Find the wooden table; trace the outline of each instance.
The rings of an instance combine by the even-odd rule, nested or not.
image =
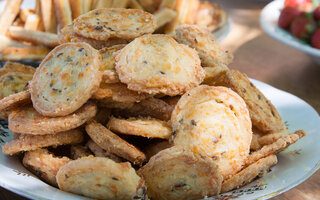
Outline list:
[[[261,30],[259,23],[259,15],[262,8],[270,1],[256,0],[216,0],[225,8],[232,19],[233,23],[232,30],[225,40],[221,43],[224,48],[229,50],[234,53],[235,60],[230,66],[230,68],[238,69],[246,74],[250,77],[267,83],[282,90],[287,91],[303,99],[315,108],[320,113],[320,67],[305,54],[297,50],[284,45],[273,39]],[[307,200],[320,199],[320,170],[303,183],[287,192],[272,199],[279,200]],[[8,200],[15,199],[20,200],[25,199],[14,194],[4,189],[0,188],[0,199],[4,199]]]

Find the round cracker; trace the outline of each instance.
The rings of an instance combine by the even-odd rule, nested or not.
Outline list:
[[[156,138],[169,139],[172,133],[171,127],[165,122],[157,119],[147,118],[135,118],[123,119],[112,117],[111,117],[107,125],[108,128],[112,131],[114,131],[122,134],[131,135],[141,136],[151,138]]]
[[[98,51],[94,49],[89,45],[85,43],[67,43],[60,45],[50,52],[37,69],[32,80],[30,87],[31,98],[35,109],[42,115],[52,117],[65,116],[72,113],[78,109],[98,90],[102,77],[102,72],[100,71],[101,57]]]
[[[32,135],[22,134],[16,139],[10,142],[9,142],[2,146],[2,150],[3,154],[8,155],[12,155],[21,152],[25,151],[29,151],[44,147],[55,146],[70,144],[77,144],[82,142],[83,140],[83,133],[80,131],[75,129],[73,130],[72,130],[55,134],[47,135]]]
[[[26,134],[39,135],[53,134],[61,132],[66,131],[79,127],[87,121],[95,116],[97,112],[97,106],[93,103],[89,102],[72,114],[66,116],[53,118],[43,116],[36,111],[33,107],[26,107],[22,108],[14,109],[9,116],[9,129],[14,132]]]
[[[144,34],[151,33],[155,30],[156,22],[152,14],[136,9],[110,8],[102,8],[100,9],[96,9],[80,16],[74,20],[73,28],[76,33],[82,36],[94,39],[101,40],[108,40],[109,38],[113,38],[132,39],[140,36]]]
[[[173,38],[167,35],[146,35],[136,39],[121,50],[116,56],[116,68],[120,81],[128,85],[129,89],[140,92],[145,92],[151,94],[157,94],[161,93],[173,96],[183,94],[189,89],[198,85],[203,81],[205,74],[203,69],[200,65],[200,60],[195,50],[192,49],[182,44],[178,44]]]
[[[18,93],[12,94],[0,100],[0,112],[5,112],[15,108],[19,106],[25,105],[32,102],[30,98],[31,96],[29,91],[23,91]]]
[[[194,153],[208,156],[214,159],[219,166],[221,174],[225,177],[235,174],[241,169],[249,152],[252,136],[250,115],[242,98],[230,89],[223,87],[217,87],[202,85],[192,89],[182,96],[175,108],[171,117],[172,127],[175,133],[173,141],[175,145],[181,145],[193,151]]]
[[[91,38],[87,38],[76,34],[73,30],[73,24],[70,24],[61,29],[58,35],[59,43],[61,44],[71,42],[84,42],[90,44],[93,48],[97,49],[101,49],[107,47],[109,47],[120,44],[126,44],[130,42],[130,40],[128,40],[117,38],[111,38],[107,40],[96,40]]]
[[[118,156],[126,159],[130,161],[135,164],[140,165],[146,160],[146,157],[143,152],[142,152],[134,146],[130,144],[118,136],[102,125],[92,120],[87,124],[85,128],[87,132],[91,139],[103,149],[110,153],[114,154]]]
[[[145,199],[146,188],[144,187],[143,180],[137,175],[135,171],[128,162],[124,163],[117,163],[108,158],[94,157],[87,157],[72,161],[61,167],[56,176],[59,187],[61,190],[97,199],[123,200],[132,199]]]
[[[59,169],[64,165],[71,161],[68,157],[61,157],[63,158],[56,157],[52,154],[46,149],[38,149],[36,150],[25,152],[22,162],[25,167],[33,173],[37,175],[39,178],[53,186],[58,187],[58,185],[56,181],[56,175]]]
[[[228,64],[232,62],[233,58],[232,54],[227,51],[223,50],[220,46],[214,35],[209,31],[205,28],[195,25],[191,25],[185,24],[177,27],[176,31],[176,35],[175,37],[178,42],[187,45],[192,48],[196,49],[198,53],[201,60],[202,67],[221,67],[221,65],[227,66]]]
[[[179,146],[175,146],[161,151],[150,159],[148,163],[137,172],[142,176],[146,183],[148,196],[152,197],[152,198],[161,200],[168,199],[200,199],[207,196],[217,195],[220,191],[222,181],[222,177],[217,166],[213,160],[207,157],[202,157],[198,155],[194,155],[192,152],[185,150]]]

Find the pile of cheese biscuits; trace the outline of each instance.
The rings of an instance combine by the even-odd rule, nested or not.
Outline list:
[[[59,39],[67,39],[68,42],[78,42],[82,41],[88,43],[95,48],[100,48],[107,47],[122,43],[129,43],[125,38],[101,42],[98,37],[88,39],[87,34],[72,34],[70,27],[66,28],[68,25],[72,24],[74,19],[92,10],[103,8],[127,8],[136,9],[154,14],[154,19],[155,32],[168,34],[173,33],[177,26],[184,24],[195,24],[206,27],[212,32],[217,30],[227,24],[227,14],[219,5],[207,2],[200,2],[200,0],[30,0],[26,1],[22,0],[7,0],[5,4],[4,9],[0,16],[0,60],[22,61],[31,60],[42,60],[54,47],[59,45]],[[58,38],[58,33],[64,28],[65,37]],[[29,8],[25,8],[22,4],[27,4]],[[33,2],[35,7],[30,8]],[[125,17],[120,14],[118,17]],[[129,35],[132,38],[134,34]]]
[[[29,66],[8,62],[0,71],[0,86],[2,90],[0,104],[0,113],[3,118],[8,118],[8,126],[15,138],[1,147],[4,155],[23,155],[22,164],[47,183],[64,191],[98,199],[198,199],[212,196],[233,190],[249,183],[257,177],[266,173],[277,161],[276,154],[306,135],[302,129],[288,134],[286,127],[274,106],[249,80],[245,74],[227,67],[232,60],[232,55],[221,48],[209,30],[195,25],[179,25],[173,35],[159,34],[152,34],[155,30],[155,17],[151,14],[140,10],[117,8],[105,8],[91,11],[76,18],[58,37],[64,38],[81,37],[98,43],[113,42],[112,46],[97,50],[91,42],[71,42],[60,40],[61,44],[50,52],[35,71]]]

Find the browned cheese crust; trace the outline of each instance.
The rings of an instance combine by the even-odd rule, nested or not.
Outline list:
[[[52,154],[46,149],[38,149],[36,150],[25,152],[22,162],[25,167],[40,178],[41,179],[47,183],[56,187],[58,187],[58,185],[56,181],[56,175],[59,169],[64,165],[71,161],[68,157],[61,157],[63,158],[56,157]]]
[[[112,117],[111,117],[107,125],[108,128],[112,131],[117,132],[122,134],[131,135],[141,136],[151,138],[156,138],[169,139],[172,133],[171,127],[165,122],[163,121],[151,118],[135,118],[123,119]]]
[[[286,127],[280,116],[278,112],[271,102],[263,95],[261,91],[256,88],[250,81],[246,75],[236,70],[230,70],[223,76],[222,76],[214,82],[210,83],[210,85],[223,86],[230,88],[237,93],[243,98],[246,103],[249,110],[252,123],[253,127],[257,128],[259,130],[264,134],[270,134],[268,133],[278,132],[286,130]]]
[[[245,185],[253,181],[253,179],[257,177],[258,176],[262,176],[266,173],[269,168],[277,163],[277,158],[274,154],[269,156],[261,159],[245,168],[235,175],[228,179],[224,181],[222,185],[221,192],[224,193],[240,187]]]
[[[14,132],[26,134],[40,135],[53,134],[60,132],[67,131],[79,127],[87,121],[95,116],[97,111],[97,107],[94,103],[90,102],[81,107],[81,108],[72,114],[65,116],[52,118],[43,116],[36,111],[33,107],[27,107],[14,109],[9,116],[9,129]]]
[[[168,149],[166,149],[153,156],[146,165],[141,168],[138,172],[146,182],[148,196],[158,200],[171,199],[200,199],[209,196],[217,195],[220,191],[222,181],[222,177],[219,172],[218,167],[213,160],[207,157],[202,157],[194,154],[178,146],[175,146]]]
[[[33,106],[41,115],[52,117],[65,116],[72,113],[78,109],[98,90],[102,77],[102,73],[100,69],[101,61],[101,56],[98,51],[94,49],[89,45],[85,43],[66,43],[57,47],[48,54],[37,69],[30,86],[30,90]]]
[[[72,161],[60,168],[56,176],[58,185],[61,190],[97,199],[119,200],[136,199],[145,199],[145,193],[146,189],[144,185],[144,181],[137,175],[135,171],[128,162],[124,163],[117,163],[107,158],[95,157],[85,157],[80,159]]]
[[[3,145],[2,147],[2,151],[4,155],[12,155],[21,152],[25,151],[29,151],[44,147],[55,146],[70,144],[77,144],[82,142],[83,140],[83,134],[81,131],[74,129],[76,130],[72,130],[55,134],[47,135],[29,135],[25,134],[21,135],[16,139]]]
[[[140,36],[144,34],[152,33],[155,29],[156,23],[152,14],[136,9],[110,8],[100,8],[102,9],[97,9],[84,14],[75,19],[73,27],[75,32],[80,35],[86,37],[99,40],[107,40],[111,38],[133,39]]]
[[[129,44],[124,47],[116,56],[116,70],[119,76],[120,81],[128,85],[128,89],[139,92],[143,92],[151,94],[157,94],[161,93],[166,95],[173,96],[185,93],[189,89],[198,85],[204,80],[205,73],[200,64],[200,60],[195,50],[192,49],[182,44],[178,44],[171,36],[158,34],[156,35],[145,35],[137,38]]]
[[[102,125],[92,120],[92,121],[87,124],[85,128],[88,134],[92,140],[102,148],[111,153],[126,159],[137,165],[142,165],[142,163],[146,160],[146,156],[138,149],[121,138]]]
[[[212,33],[205,28],[201,28],[200,26],[194,25],[180,25],[176,30],[176,40],[180,43],[190,46],[192,48],[196,49],[198,53],[201,60],[201,65],[204,67],[217,67],[226,66],[233,61],[233,56],[229,52],[222,49],[216,39],[212,34]]]

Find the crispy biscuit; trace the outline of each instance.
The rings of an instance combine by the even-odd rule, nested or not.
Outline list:
[[[130,40],[126,40],[117,38],[112,38],[105,41],[88,38],[78,35],[73,31],[73,24],[66,26],[62,29],[60,31],[58,35],[58,39],[60,44],[70,42],[84,42],[89,44],[96,49],[101,49],[107,47],[109,47],[120,44],[126,44],[130,42]]]
[[[217,67],[222,65],[226,66],[233,61],[233,57],[228,51],[224,51],[219,45],[215,37],[206,29],[200,27],[196,25],[185,25],[178,26],[176,30],[176,35],[175,37],[178,42],[189,46],[197,51],[201,60],[201,65],[204,67]]]
[[[4,66],[0,70],[0,76],[4,75],[5,73],[12,72],[19,72],[27,74],[31,74],[33,75],[36,69],[34,67],[30,66],[15,62],[13,62],[7,61]]]
[[[58,185],[61,190],[97,199],[123,200],[130,199],[144,199],[146,189],[144,186],[144,181],[137,175],[135,171],[128,162],[124,163],[117,163],[107,158],[95,157],[86,157],[72,161],[60,168],[56,176]]]
[[[102,78],[102,74],[100,69],[101,59],[99,52],[86,43],[66,43],[61,45],[60,45],[50,52],[37,69],[30,85],[31,98],[35,109],[42,115],[52,117],[65,116],[72,113],[82,106],[98,89]]]
[[[202,85],[190,90],[181,97],[172,114],[171,118],[172,128],[175,133],[173,139],[174,145],[181,145],[188,148],[196,154],[204,155],[214,159],[219,166],[221,174],[225,178],[240,171],[249,153],[250,145],[252,136],[250,115],[242,98],[230,89],[223,87],[217,87]]]
[[[268,145],[263,146],[260,150],[254,152],[249,155],[245,163],[245,166],[251,165],[253,163],[257,161],[262,158],[266,157],[272,154],[277,154],[285,149],[290,145],[294,143],[300,139],[300,138],[305,136],[305,131],[301,130],[299,130],[294,133],[284,136],[277,140],[273,143]]]
[[[30,95],[29,91],[21,91],[21,92],[13,94],[10,95],[0,100],[0,112],[7,111],[11,110],[19,106],[25,105],[31,103],[31,98],[30,100],[31,95]]]
[[[57,117],[53,118],[43,116],[36,111],[33,107],[26,107],[22,108],[14,109],[9,116],[9,129],[14,132],[26,134],[39,135],[53,134],[61,132],[66,131],[79,127],[87,121],[95,116],[97,112],[97,106],[93,103],[87,103],[75,112],[69,115],[61,117]]]
[[[197,12],[195,20],[195,24],[196,24],[203,27],[207,27],[207,29],[211,32],[212,32],[224,26],[227,22],[227,15],[226,13],[219,5],[211,3],[205,2],[200,4]]]
[[[73,27],[75,32],[80,35],[86,37],[99,40],[107,40],[111,38],[133,39],[140,36],[144,34],[151,33],[155,30],[156,24],[152,14],[136,9],[110,8],[103,8],[94,10],[82,15],[75,19]]]
[[[25,90],[27,85],[28,85],[28,82],[32,80],[33,74],[24,73],[20,72],[9,72],[1,76],[0,77],[0,99],[2,99],[12,94],[14,94]]]
[[[224,193],[240,187],[249,183],[255,178],[260,175],[262,175],[266,173],[266,172],[269,168],[277,163],[277,158],[274,154],[269,156],[261,159],[245,168],[238,173],[223,182],[221,190],[221,193]]]
[[[92,140],[96,143],[102,148],[109,152],[126,159],[132,162],[137,165],[140,165],[145,161],[146,157],[141,151],[118,136],[102,125],[94,121],[90,121],[85,127],[88,134]]]
[[[102,83],[101,82],[100,87],[96,93],[91,97],[94,99],[108,99],[111,101],[125,103],[131,103],[138,102],[150,96],[149,94],[143,93],[139,93],[135,91],[129,90],[125,84],[120,83],[116,83],[110,84]]]
[[[7,143],[2,146],[2,151],[4,155],[12,155],[20,152],[29,151],[44,147],[55,146],[70,144],[77,144],[82,142],[83,140],[83,133],[80,131],[75,129],[73,130],[72,130],[55,134],[47,135],[33,135],[23,134],[19,136],[19,138]]]
[[[46,149],[38,149],[36,150],[25,152],[22,162],[25,167],[40,178],[41,179],[47,183],[56,187],[58,187],[58,185],[56,181],[56,175],[59,169],[64,165],[71,161],[68,157],[61,157],[63,158],[56,157],[52,154]]]
[[[230,70],[214,82],[210,83],[210,85],[223,86],[230,88],[237,93],[243,98],[246,103],[249,110],[252,123],[253,127],[257,128],[259,130],[264,134],[268,134],[276,132],[285,131],[286,127],[280,116],[278,112],[271,102],[263,95],[261,91],[254,86],[250,81],[246,75],[236,70]]]
[[[84,157],[86,157],[92,155],[90,151],[84,146],[80,145],[71,145],[70,150],[70,157],[74,160]]]
[[[189,89],[198,85],[202,82],[205,75],[204,71],[200,65],[200,60],[195,50],[192,49],[182,44],[178,44],[173,38],[167,35],[162,35],[145,35],[136,39],[122,49],[119,54],[116,55],[116,68],[120,81],[128,85],[128,89],[151,94],[157,94],[161,93],[172,96],[182,94]]]
[[[169,139],[172,133],[171,127],[165,122],[160,120],[149,118],[135,118],[123,119],[112,117],[111,117],[107,125],[108,128],[112,131],[123,134],[141,136],[151,138],[156,138]]]
[[[102,57],[102,61],[103,77],[103,82],[108,83],[116,83],[120,82],[117,74],[115,68],[115,64],[114,53],[122,49],[125,45],[126,44],[119,44],[121,45],[116,45],[109,47],[104,48],[99,50],[100,53]]]
[[[222,181],[222,177],[219,171],[218,167],[212,159],[207,157],[201,157],[200,155],[196,155],[189,151],[183,149],[179,146],[175,146],[168,149],[163,150],[152,157],[146,165],[139,169],[138,174],[142,176],[146,183],[148,196],[152,197],[154,199],[164,200],[165,199],[200,199],[209,196],[217,195],[220,191]]]
[[[86,145],[90,150],[96,157],[106,157],[113,160],[114,161],[119,163],[123,161],[124,160],[114,154],[103,149],[97,144],[92,140],[90,139],[86,144]]]

